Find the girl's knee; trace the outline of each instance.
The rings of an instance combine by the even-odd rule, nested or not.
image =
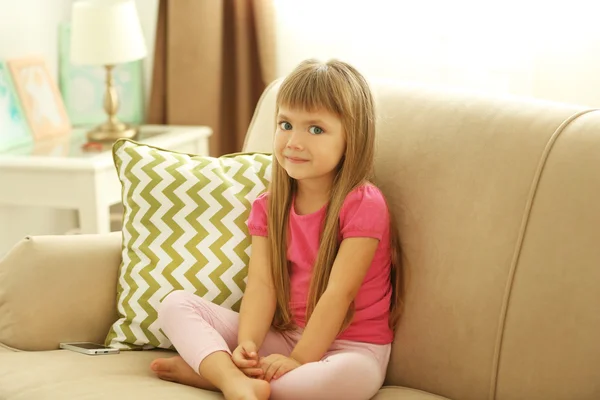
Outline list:
[[[159,321],[168,315],[172,315],[174,311],[191,304],[191,299],[194,294],[183,290],[175,290],[165,296],[161,302],[157,310],[158,317]]]
[[[162,308],[171,307],[180,304],[186,300],[189,293],[183,290],[174,290],[166,295],[162,300],[159,309]]]
[[[272,394],[270,399],[277,400],[322,400],[366,400],[374,396],[381,387],[383,380],[377,364],[371,357],[351,354],[341,359],[326,360],[318,362],[306,364],[292,371],[271,383]]]

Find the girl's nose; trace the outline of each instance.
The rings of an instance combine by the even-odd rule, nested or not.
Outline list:
[[[299,135],[293,132],[292,131],[289,136],[286,147],[290,149],[299,150],[301,150],[303,147],[301,143]]]

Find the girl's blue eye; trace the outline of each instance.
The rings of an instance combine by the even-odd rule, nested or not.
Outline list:
[[[321,134],[324,132],[323,129],[317,126],[312,126],[309,128],[309,132],[316,135]]]
[[[292,129],[292,125],[288,122],[284,121],[279,123],[280,128],[284,130],[290,130]]]

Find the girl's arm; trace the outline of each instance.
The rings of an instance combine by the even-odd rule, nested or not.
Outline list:
[[[351,237],[343,240],[341,244],[332,269],[327,288],[319,300],[300,339],[290,357],[303,364],[317,361],[321,359],[335,339],[339,332],[351,303],[355,298],[370,267],[379,243],[375,238]]]
[[[259,236],[252,236],[251,255],[249,264],[247,285],[242,299],[238,332],[238,343],[243,343],[247,341],[251,341],[259,348],[260,348],[270,328],[275,311],[276,301],[275,291],[272,281],[269,251],[270,246],[268,238]]]

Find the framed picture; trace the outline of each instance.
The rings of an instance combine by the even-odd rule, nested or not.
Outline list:
[[[70,61],[70,36],[71,30],[69,22],[64,22],[59,25],[59,85],[68,115],[72,124],[82,126],[96,125],[105,122],[107,118],[103,105],[106,88],[106,69],[102,66],[73,65]],[[141,124],[144,118],[143,65],[142,60],[116,65],[112,72],[113,82],[119,98],[119,107],[117,111],[117,117],[123,122],[135,125]]]
[[[7,63],[11,72],[15,88],[20,100],[26,118],[35,140],[64,135],[70,132],[71,126],[57,85],[51,77],[45,59],[38,57],[25,58],[10,60]]]
[[[0,152],[31,143],[33,139],[30,132],[12,81],[12,76],[5,62],[0,62]]]

